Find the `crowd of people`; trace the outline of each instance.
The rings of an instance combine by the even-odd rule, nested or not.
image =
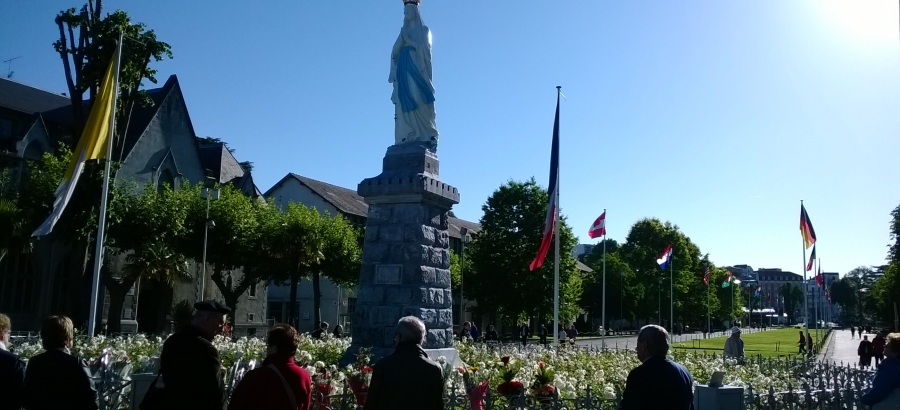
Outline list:
[[[223,332],[231,309],[215,300],[195,303],[195,311],[189,323],[166,340],[161,352],[159,372],[140,406],[141,410],[167,409],[234,410],[257,409],[311,409],[313,389],[310,374],[293,361],[301,338],[296,329],[288,324],[277,324],[268,331],[266,357],[259,367],[247,373],[226,401],[223,371],[218,351],[210,341]],[[0,313],[0,384],[4,390],[0,409],[54,410],[58,409],[91,410],[99,408],[86,363],[70,353],[74,339],[74,325],[66,316],[51,316],[44,321],[40,332],[44,351],[30,359],[27,365],[7,349],[11,330],[10,318]],[[364,410],[408,408],[414,402],[417,409],[438,410],[443,408],[444,385],[441,366],[431,360],[423,349],[426,332],[425,324],[413,315],[398,319],[394,336],[395,352],[375,363]],[[693,379],[686,367],[666,357],[672,343],[669,334],[663,327],[648,324],[639,330],[635,351],[641,364],[629,372],[622,400],[622,409],[670,408],[689,409],[693,402]],[[878,334],[870,341],[867,335],[862,335],[859,347],[860,367],[871,368],[872,357],[877,368],[871,389],[862,396],[863,403],[876,406],[900,404],[900,333]],[[724,357],[743,360],[744,344],[739,327],[733,327],[723,349]],[[483,336],[474,322],[465,322],[460,331],[460,338],[489,341],[499,340],[494,325],[489,325]],[[571,325],[559,328],[559,339],[574,340],[577,334]],[[325,337],[330,325],[323,321],[310,336]],[[811,338],[800,332],[801,352],[810,348]],[[521,324],[519,334],[525,344],[530,336],[528,325]],[[343,337],[343,329],[338,324],[332,332],[335,337]],[[546,339],[546,327],[540,326],[541,338]]]

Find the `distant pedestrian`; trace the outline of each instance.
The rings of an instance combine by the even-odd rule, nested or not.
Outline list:
[[[574,326],[575,325],[568,325],[570,326],[566,329],[566,333],[569,343],[574,346],[578,333]]]
[[[330,325],[326,322],[322,321],[319,325],[319,327],[312,332],[310,336],[312,338],[317,339],[321,339],[325,337],[327,333],[328,329]]]
[[[25,363],[16,355],[8,351],[8,347],[11,330],[11,322],[8,316],[0,313],[0,386],[4,391],[2,400],[0,400],[0,410],[19,410],[23,404],[24,395]]]
[[[41,330],[41,341],[45,351],[31,358],[26,368],[25,379],[25,408],[31,410],[98,410],[97,395],[83,362],[71,354],[69,349],[73,346],[74,328],[72,320],[65,316],[51,316],[43,322]]]
[[[493,324],[489,325],[485,334],[484,339],[485,342],[494,342],[499,341],[498,333],[497,333]]]
[[[459,333],[459,342],[463,342],[467,341],[471,339],[471,326],[470,322],[464,322],[464,323]]]
[[[557,334],[557,338],[559,343],[565,343],[567,336],[567,334],[563,326],[559,326],[559,330]]]
[[[806,343],[806,339],[804,336],[802,331],[798,331],[800,336],[798,343],[799,348],[798,353],[804,353],[806,349],[805,350]]]
[[[857,353],[859,357],[859,366],[862,368],[868,368],[871,366],[871,362],[873,351],[872,343],[868,340],[868,336],[864,334],[863,338],[858,347]]]
[[[337,339],[343,338],[343,329],[342,325],[336,325],[332,333],[332,336]]]
[[[481,337],[480,331],[478,327],[476,325],[474,321],[471,324],[470,334],[473,340],[473,341],[477,342],[480,341]]]
[[[732,333],[730,337],[726,339],[723,351],[723,357],[741,359],[744,357],[744,342],[741,338],[741,329],[737,327],[732,328]]]
[[[539,330],[540,343],[545,346],[547,343],[548,332],[545,325],[541,323]]]
[[[530,330],[526,323],[522,323],[519,329],[519,337],[521,341],[524,348],[527,344],[527,341],[530,336]]]
[[[306,410],[310,409],[312,387],[311,378],[307,371],[295,364],[294,358],[299,342],[299,335],[293,327],[287,324],[277,324],[267,334],[267,355],[261,366],[247,373],[237,386],[229,401],[228,410],[277,409],[289,409]]]
[[[417,409],[426,410],[442,410],[444,406],[443,398],[444,386],[441,366],[428,358],[422,347],[425,341],[425,324],[415,316],[407,316],[398,321],[395,336],[396,347],[393,354],[378,361],[374,367],[367,400],[364,409],[369,410]]]
[[[879,333],[872,339],[873,356],[875,360],[875,366],[878,367],[880,363],[884,358],[885,353],[886,339]]]
[[[806,334],[807,342],[807,353],[811,355],[815,353],[814,350],[814,346],[813,339],[810,334],[807,330],[807,336]]]
[[[856,329],[855,326],[851,326],[850,331],[851,329],[851,339],[853,339],[854,338]]]

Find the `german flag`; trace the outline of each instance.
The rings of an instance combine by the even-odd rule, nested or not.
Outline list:
[[[807,249],[814,245],[816,241],[816,237],[814,229],[803,204],[801,204],[800,225],[800,229],[803,240]]]

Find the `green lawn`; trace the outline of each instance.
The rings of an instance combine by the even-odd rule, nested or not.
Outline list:
[[[774,357],[788,355],[794,356],[798,354],[799,329],[793,328],[786,328],[750,334],[742,334],[746,356],[752,356],[761,355],[765,357]],[[706,351],[712,353],[721,354],[723,349],[726,337],[713,338],[674,343],[675,349],[698,352]],[[815,340],[815,333],[811,333]]]

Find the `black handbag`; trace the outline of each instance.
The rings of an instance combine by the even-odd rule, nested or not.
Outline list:
[[[148,389],[139,405],[139,410],[164,410],[166,407],[166,394],[164,387],[158,387],[157,383],[161,375],[158,373],[152,384]]]

